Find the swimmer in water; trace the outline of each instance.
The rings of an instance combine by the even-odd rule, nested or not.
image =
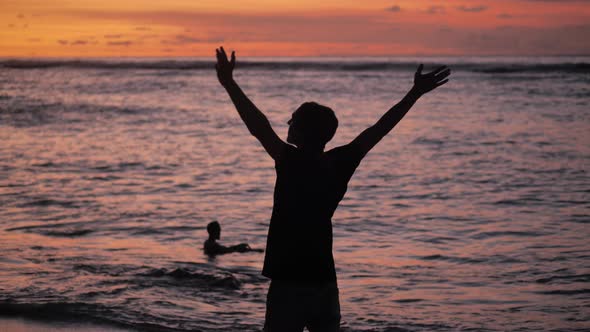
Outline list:
[[[240,253],[253,251],[258,252],[264,252],[260,249],[254,249],[250,247],[247,243],[243,243],[236,245],[227,247],[222,245],[216,242],[220,239],[221,229],[220,225],[217,221],[213,221],[207,225],[207,231],[210,237],[205,241],[203,249],[206,255],[212,256],[236,252],[240,252]]]

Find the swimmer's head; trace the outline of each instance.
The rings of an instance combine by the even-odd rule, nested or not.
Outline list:
[[[300,145],[323,146],[332,139],[338,126],[338,121],[332,109],[314,102],[305,102],[292,114],[292,118],[288,121],[289,127],[287,142],[302,147]]]
[[[220,225],[217,221],[212,221],[214,222],[210,222],[207,226],[207,231],[209,235],[209,237],[214,239],[216,240],[220,239],[220,234],[221,230]]]

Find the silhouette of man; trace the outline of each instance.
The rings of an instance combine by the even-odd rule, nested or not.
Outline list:
[[[250,248],[250,247],[247,243],[243,243],[236,245],[228,247],[222,245],[216,242],[220,239],[221,229],[220,225],[217,221],[213,221],[207,225],[207,231],[210,237],[205,241],[203,249],[206,255],[213,256],[229,253],[238,252],[259,251],[259,250]]]
[[[389,110],[372,126],[365,130],[350,143],[324,152],[325,144],[333,138],[339,122],[331,109],[313,102],[303,103],[291,116],[286,144],[281,140],[272,128],[268,120],[243,92],[233,78],[233,71],[236,61],[234,51],[229,61],[223,47],[216,50],[217,60],[216,68],[219,81],[228,93],[240,116],[251,134],[258,139],[266,151],[275,160],[276,178],[273,209],[267,239],[267,246],[262,274],[271,279],[268,294],[264,331],[269,332],[303,331],[306,326],[310,332],[339,331],[340,319],[340,310],[336,275],[332,251],[332,216],[347,189],[347,184],[364,156],[385,136],[389,133],[422,95],[446,83],[451,70],[444,66],[426,74],[422,74],[423,65],[418,66],[414,79],[414,85],[403,99]]]

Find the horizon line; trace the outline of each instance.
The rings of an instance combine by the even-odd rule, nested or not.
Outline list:
[[[432,54],[416,54],[412,55],[404,54],[374,55],[295,55],[291,56],[279,55],[271,55],[241,56],[242,59],[255,59],[278,58],[368,58],[383,58],[398,57],[402,58],[421,57],[429,57],[433,58],[438,57],[478,57],[482,58],[491,57],[546,57],[590,57],[590,53],[584,53],[582,54],[461,54],[442,54],[438,55]],[[43,56],[41,55],[0,55],[0,59],[131,59],[146,58],[144,59],[155,58],[182,59],[192,58],[201,59],[211,59],[215,62],[215,56],[173,55],[119,55],[115,56],[95,55],[58,56],[52,55]]]

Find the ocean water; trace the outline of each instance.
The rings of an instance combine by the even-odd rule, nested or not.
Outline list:
[[[509,58],[505,57],[423,58],[326,58],[238,59],[235,79],[268,117],[281,138],[286,136],[289,115],[304,101],[315,101],[334,108],[341,125],[329,148],[348,143],[400,99],[411,86],[414,69],[422,61],[428,69],[445,62],[453,71],[450,83],[423,97],[404,119],[361,163],[334,217],[334,251],[340,291],[343,331],[586,331],[590,330],[590,57]],[[268,280],[260,275],[263,259],[262,253],[231,254],[209,259],[202,253],[206,223],[216,219],[222,224],[222,244],[246,243],[263,249],[272,206],[274,175],[273,163],[242,123],[227,96],[216,80],[212,59],[0,59],[0,314],[62,320],[96,321],[143,331],[261,331]]]

